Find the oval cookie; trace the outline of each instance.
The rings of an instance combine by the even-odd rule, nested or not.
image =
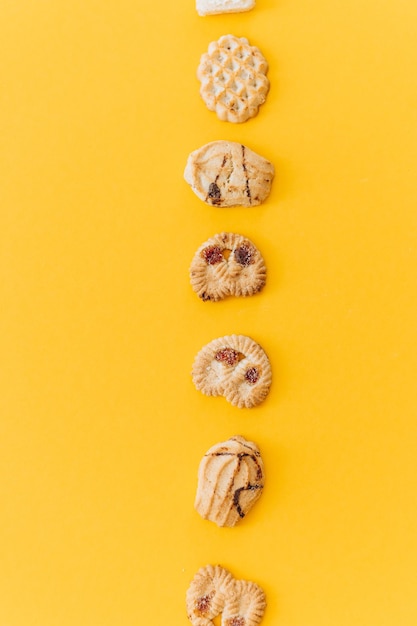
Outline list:
[[[264,486],[264,477],[263,462],[258,448],[255,443],[246,440],[240,436],[235,436],[224,442],[216,444],[209,449],[200,463],[198,473],[198,484],[195,502],[195,508],[202,518],[215,522],[220,527],[232,527],[244,518],[260,497]]]
[[[219,207],[243,206],[247,207],[259,205],[265,201],[270,193],[275,171],[273,165],[266,159],[242,144],[234,142],[220,140],[209,143],[194,151],[189,155],[184,173],[184,178],[198,197],[208,204]]]

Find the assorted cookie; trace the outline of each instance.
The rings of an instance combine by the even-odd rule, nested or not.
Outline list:
[[[242,408],[254,408],[264,401],[270,390],[272,375],[269,359],[261,346],[248,336],[242,335],[232,335],[215,339],[201,349],[195,358],[192,370],[192,377],[195,387],[204,394],[208,396],[222,396],[235,407]]]
[[[209,205],[220,207],[228,207],[239,206],[250,207],[262,204],[269,196],[275,172],[272,163],[249,148],[236,142],[220,140],[209,143],[194,151],[189,155],[184,173],[184,178],[198,197]]]
[[[219,565],[208,565],[199,569],[190,584],[186,594],[187,615],[193,626],[214,626],[214,619],[222,613],[222,626],[257,626],[262,619],[266,606],[265,594],[260,586],[250,581],[235,579],[228,570]]]
[[[268,63],[258,48],[249,44],[246,38],[226,35],[210,43],[207,52],[202,55],[197,71],[200,87],[200,94],[208,109],[215,112],[220,120],[235,123],[242,123],[257,115],[259,108],[265,101],[269,90]],[[199,464],[197,489],[194,506],[203,519],[212,521],[220,527],[233,527],[246,516],[261,496],[264,486],[263,462],[257,445],[237,435],[210,447]],[[269,196],[275,172],[272,163],[242,144],[230,141],[213,141],[192,152],[188,158],[183,177],[198,197],[207,204],[215,207],[254,206],[262,204]],[[195,358],[192,370],[192,379],[196,388],[207,396],[222,396],[237,408],[252,408],[258,406],[268,395],[273,377],[268,357],[259,344],[246,335],[230,335],[213,340],[201,349]],[[260,251],[249,239],[237,233],[221,232],[208,239],[195,252],[189,271],[192,289],[204,301],[218,301],[230,296],[251,296],[260,292],[266,283],[266,267]],[[219,565],[208,565],[197,572],[186,593],[187,614],[193,626],[215,626],[214,620],[222,613],[221,626],[257,626],[262,619],[266,605],[265,595],[261,587],[250,581],[235,579],[229,571]],[[248,11],[254,7],[255,0],[196,0],[196,10],[201,16]]]
[[[242,123],[257,115],[259,107],[265,102],[269,89],[269,81],[266,75],[268,70],[268,63],[258,48],[249,44],[247,38],[225,35],[218,40],[210,43],[207,52],[202,55],[197,71],[197,77],[201,83],[200,94],[208,109],[215,112],[220,120],[235,123]]]
[[[257,445],[241,436],[234,436],[224,442],[219,443],[211,447],[206,453],[200,463],[198,473],[198,483],[195,501],[195,508],[202,518],[212,521],[221,527],[233,527],[244,518],[261,496],[264,485],[264,471],[262,458]]]
[[[215,235],[202,244],[195,253],[189,270],[191,286],[197,295],[204,301],[218,301],[230,296],[251,296],[260,292],[266,283],[266,267],[262,255],[254,244],[247,238],[239,234],[226,232]]]

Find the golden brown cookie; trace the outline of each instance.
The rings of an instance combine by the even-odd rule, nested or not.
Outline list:
[[[192,378],[196,388],[206,395],[211,396],[223,395],[231,404],[240,408],[251,408],[260,404],[268,395],[272,379],[272,373],[268,357],[262,348],[252,338],[242,335],[232,335],[215,339],[201,349],[195,358],[192,370]]]
[[[265,595],[261,587],[250,581],[240,580],[236,580],[234,585],[233,594],[227,597],[222,617],[222,624],[225,626],[256,626],[261,622],[266,606],[266,600]]]
[[[202,55],[197,71],[197,76],[201,83],[200,94],[210,112],[215,111],[220,120],[236,123],[241,123],[255,116],[258,112],[259,106],[265,102],[269,89],[269,81],[267,77],[268,65],[266,60],[258,48],[250,45],[246,38],[241,38],[230,35],[223,35],[219,40],[210,43],[207,52]]]
[[[233,527],[244,518],[260,497],[264,486],[264,475],[263,462],[258,448],[255,443],[246,440],[241,436],[235,436],[224,442],[219,443],[211,447],[204,456],[199,466],[197,491],[195,501],[195,507],[197,511],[203,518],[214,522],[219,526]]]
[[[225,604],[225,598],[227,594],[232,594],[232,588],[234,581],[232,575],[225,569],[218,565],[215,566],[209,565],[200,569],[195,576],[188,589],[186,595],[187,613],[190,620],[194,626],[205,626],[212,623],[212,620],[223,611]]]
[[[184,173],[184,178],[198,197],[209,205],[220,207],[245,206],[245,207],[256,206],[264,202],[270,193],[275,171],[273,165],[266,159],[240,143],[220,140],[211,142],[192,152],[188,158]]]
[[[193,626],[214,626],[213,620],[222,612],[222,626],[257,626],[262,619],[266,606],[266,599],[263,590],[256,584],[250,581],[236,580],[229,571],[219,565],[214,566],[208,565],[197,572],[186,593],[186,600],[187,614]]]
[[[195,253],[190,268],[190,280],[192,288],[203,301],[217,301],[229,296],[251,296],[261,291],[266,281],[266,267],[262,255],[254,244],[248,239],[241,235],[233,233],[221,233],[215,235],[202,244]]]

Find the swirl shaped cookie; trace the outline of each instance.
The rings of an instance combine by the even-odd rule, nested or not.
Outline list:
[[[258,343],[246,335],[230,335],[213,340],[201,349],[195,358],[192,370],[192,379],[197,389],[207,396],[222,396],[233,405],[239,408],[252,408],[260,404],[268,395],[272,380],[272,374],[269,360],[265,352]]]
[[[241,123],[257,115],[259,107],[265,102],[269,89],[269,81],[266,75],[268,70],[268,63],[258,48],[249,44],[246,38],[240,38],[229,34],[221,37],[216,41],[210,43],[207,52],[202,55],[197,71],[197,76],[201,83],[200,94],[208,109],[215,112],[220,120],[236,123]]]
[[[186,592],[186,600],[187,614],[193,626],[214,626],[214,619],[222,613],[222,626],[258,626],[263,616],[266,605],[265,595],[261,587],[250,581],[235,579],[229,571],[219,565],[208,565],[199,569]]]
[[[264,486],[264,473],[263,462],[258,448],[255,443],[248,441],[243,436],[233,436],[229,440],[217,444],[211,447],[204,456],[199,465],[197,490],[194,507],[203,519],[209,520],[221,527],[232,527],[245,517],[261,496]]]
[[[250,240],[239,234],[223,232],[215,235],[202,244],[195,253],[190,268],[190,280],[192,288],[203,301],[217,301],[229,296],[251,296],[261,291],[266,281],[266,267],[262,255],[256,247]]]
[[[243,206],[247,207],[260,205],[266,200],[270,193],[275,171],[273,164],[265,158],[244,145],[236,142],[218,140],[204,145],[190,154],[187,161],[184,173],[184,178],[198,197],[209,205],[221,207]]]

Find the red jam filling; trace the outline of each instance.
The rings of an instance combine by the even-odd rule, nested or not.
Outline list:
[[[220,247],[216,246],[209,246],[203,250],[201,254],[208,265],[214,265],[221,262],[223,260],[223,256]]]
[[[257,368],[256,367],[252,367],[246,371],[245,376],[246,381],[251,384],[255,384],[259,379],[260,374]]]
[[[230,366],[234,366],[239,360],[239,352],[231,348],[223,348],[216,353],[215,358],[218,361],[226,364]]]
[[[238,262],[242,267],[246,267],[255,262],[253,258],[254,252],[253,247],[248,244],[244,243],[235,249],[234,253],[237,264]]]

